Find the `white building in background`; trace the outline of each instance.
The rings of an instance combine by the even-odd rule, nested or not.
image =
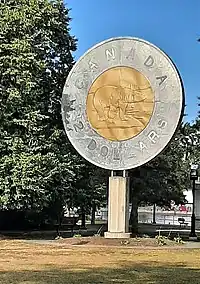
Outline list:
[[[192,189],[190,189],[188,190],[183,192],[187,201],[188,204],[192,204],[193,202],[193,200]]]

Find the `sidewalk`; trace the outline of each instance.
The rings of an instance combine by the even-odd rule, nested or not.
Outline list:
[[[169,236],[173,237],[178,235],[184,239],[188,239],[190,232],[190,227],[184,228],[180,228],[180,226],[176,225],[151,224],[143,223],[139,223],[138,227],[139,235],[146,235],[154,237],[160,233],[160,235]],[[39,239],[54,240],[57,235],[56,230],[37,230],[39,231],[33,230],[35,231],[0,231],[0,235],[7,237],[15,238],[20,239]],[[94,225],[87,224],[87,229],[74,229],[73,231],[67,230],[60,230],[60,235],[63,237],[71,237],[76,234],[79,234],[83,236],[92,236],[98,233],[103,236],[104,232],[107,231],[107,224],[103,223]],[[196,234],[200,239],[200,230],[196,230]]]

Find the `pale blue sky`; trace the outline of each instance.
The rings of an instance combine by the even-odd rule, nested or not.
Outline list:
[[[67,7],[72,9],[69,14],[73,19],[71,22],[71,34],[77,37],[78,41],[78,48],[74,55],[76,60],[89,48],[95,44],[110,37],[125,36],[130,36],[142,38],[153,43],[165,51],[172,59],[181,73],[184,84],[186,96],[186,111],[187,115],[186,120],[190,121],[194,120],[197,115],[198,108],[197,103],[197,96],[200,95],[200,43],[197,42],[198,37],[200,37],[200,0],[106,0],[66,0]]]

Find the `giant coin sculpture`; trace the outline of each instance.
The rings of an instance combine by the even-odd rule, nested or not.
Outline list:
[[[151,43],[135,38],[113,38],[99,44],[90,49],[79,59],[70,72],[63,90],[62,105],[62,116],[67,135],[72,144],[81,155],[90,162],[102,168],[113,170],[124,170],[137,167],[149,161],[161,152],[170,141],[179,123],[183,108],[183,90],[180,77],[175,66],[166,54]]]
[[[71,143],[80,154],[91,163],[103,168],[113,170],[125,170],[137,167],[151,160],[163,150],[171,139],[177,128],[182,115],[184,100],[182,84],[177,69],[167,55],[157,47],[143,40],[135,38],[114,38],[103,42],[90,49],[79,59],[70,72],[63,90],[62,105],[62,116],[66,132]],[[127,178],[114,176],[109,178],[108,226],[108,232],[104,233],[106,238],[130,238],[129,227],[129,194]]]

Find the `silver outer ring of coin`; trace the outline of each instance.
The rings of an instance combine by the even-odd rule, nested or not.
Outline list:
[[[183,113],[184,99],[184,94],[182,82],[178,72],[175,66],[169,57],[157,47],[146,41],[137,38],[127,37],[111,38],[96,45],[90,49],[76,62],[68,76],[63,90],[62,103],[62,116],[66,133],[70,141],[79,154],[87,160],[95,165],[106,169],[115,170],[125,170],[138,167],[148,162],[156,156],[167,146],[174,134],[178,126]],[[98,76],[110,68],[121,66],[133,67],[144,75],[149,81],[154,92],[155,103],[152,116],[146,128],[136,136],[126,141],[109,141],[101,136],[91,127],[86,114],[86,99],[91,85]]]

